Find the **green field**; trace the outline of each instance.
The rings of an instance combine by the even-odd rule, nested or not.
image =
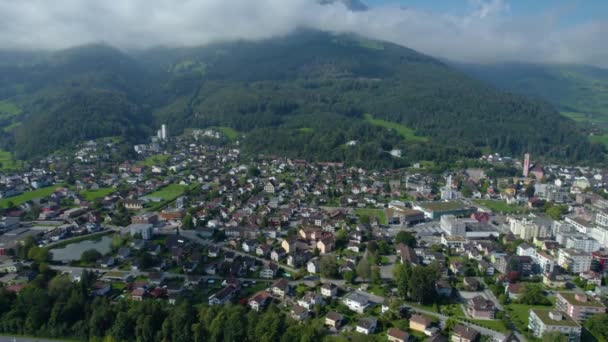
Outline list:
[[[384,211],[380,209],[358,208],[356,209],[355,210],[355,214],[360,217],[362,216],[375,217],[378,219],[379,223],[384,225],[388,222]]]
[[[175,184],[170,184],[150,194],[146,195],[146,197],[156,197],[161,198],[165,201],[174,199],[180,196],[185,192],[188,187],[186,186]]]
[[[216,127],[217,131],[218,130],[228,138],[229,140],[234,141],[238,139],[239,135],[239,133],[235,130],[234,129],[229,127],[225,127],[221,126],[222,127]]]
[[[14,122],[9,125],[4,127],[2,131],[9,132],[13,130],[21,125],[21,122]]]
[[[404,125],[384,120],[379,119],[375,119],[369,114],[365,114],[365,120],[369,123],[373,125],[396,131],[400,135],[407,141],[414,142],[425,142],[429,138],[415,135],[415,131],[412,129]]]
[[[17,106],[11,102],[4,100],[0,102],[0,118],[8,118],[19,115],[21,113],[21,109]]]
[[[170,157],[169,155],[155,155],[149,157],[138,163],[138,165],[150,167],[155,166],[161,166],[165,164],[166,162]]]
[[[474,202],[491,210],[496,213],[511,214],[520,214],[525,212],[526,208],[518,205],[508,204],[504,201],[496,200],[475,200]]]
[[[502,320],[480,320],[466,319],[464,320],[478,325],[486,328],[500,332],[505,333],[509,330],[508,329]]]
[[[298,131],[304,133],[313,133],[314,131],[314,129],[309,127],[301,127],[303,128],[299,128]]]
[[[14,160],[12,155],[9,151],[0,150],[0,172],[3,171],[11,171],[20,169],[23,166],[21,161],[15,160]]]
[[[598,143],[602,144],[608,148],[608,134],[602,134],[604,135],[599,135],[589,136],[589,139],[591,142]]]
[[[530,309],[549,309],[553,307],[551,306],[528,305],[522,304],[510,304],[506,306],[506,310],[510,316],[511,320],[519,329],[523,330],[527,326],[529,317],[529,313]]]
[[[31,191],[25,192],[20,195],[8,198],[0,199],[0,208],[7,208],[10,201],[16,206],[17,206],[31,200],[43,198],[50,196],[57,188],[62,187],[59,185],[55,185],[57,186],[52,186]]]
[[[84,196],[85,200],[89,201],[93,201],[97,199],[102,198],[116,191],[115,190],[114,188],[99,188],[101,189],[92,190],[88,190],[80,192],[81,195]]]

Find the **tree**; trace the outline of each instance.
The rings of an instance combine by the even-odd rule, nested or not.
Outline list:
[[[430,265],[428,266],[420,266],[413,268],[409,281],[410,297],[413,301],[420,303],[434,303],[437,299],[435,288],[435,284],[439,277],[438,267],[435,265]]]
[[[411,268],[410,264],[406,263],[404,264],[395,264],[393,271],[393,276],[395,280],[397,291],[400,297],[407,300],[409,289],[409,281],[411,274]]]
[[[336,278],[339,274],[338,270],[338,266],[334,257],[330,256],[323,256],[320,260],[319,264],[321,276],[325,278]]]
[[[373,255],[377,255],[378,253],[378,245],[376,241],[372,240],[367,243],[367,252]]]
[[[380,268],[376,266],[375,265],[372,269],[371,274],[371,283],[375,285],[380,285],[382,282]]]
[[[48,249],[35,246],[31,248],[30,248],[28,252],[28,258],[40,263],[44,263],[50,260],[50,253]]]
[[[542,286],[538,284],[525,284],[523,291],[519,300],[520,303],[530,305],[551,305],[551,303],[545,296],[543,292]]]
[[[568,336],[557,331],[552,331],[554,332],[550,332],[543,334],[542,339],[543,342],[568,342],[569,340]]]
[[[190,230],[194,228],[194,225],[193,218],[190,214],[186,214],[182,220],[182,225],[181,227],[185,230]]]
[[[533,184],[529,184],[525,189],[525,195],[529,198],[534,196],[535,192],[535,188]]]
[[[400,231],[396,236],[395,241],[397,244],[402,243],[407,246],[414,247],[416,246],[416,239],[414,235],[408,232],[404,231]]]
[[[598,341],[608,341],[608,314],[597,314],[590,317],[585,321],[584,326]]]
[[[90,249],[85,251],[81,254],[80,260],[84,263],[93,263],[95,262],[102,257],[102,254],[98,251],[94,249]]]
[[[343,273],[342,272],[342,276],[345,281],[352,284],[355,281],[356,275],[353,271],[347,271]]]
[[[370,279],[371,273],[371,266],[367,258],[362,258],[359,262],[356,267],[356,271],[358,276],[363,279],[366,280]]]

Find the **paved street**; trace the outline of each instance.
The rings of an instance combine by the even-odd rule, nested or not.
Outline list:
[[[0,342],[58,342],[62,341],[56,339],[50,340],[42,338],[30,337],[20,337],[4,336],[0,336]],[[67,341],[69,340],[65,340],[63,341]]]

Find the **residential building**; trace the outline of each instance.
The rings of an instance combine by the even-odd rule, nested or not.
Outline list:
[[[477,330],[461,324],[456,324],[453,329],[451,340],[453,342],[474,342],[478,341],[481,335]]]
[[[536,338],[541,338],[546,334],[552,332],[557,332],[567,336],[569,342],[576,342],[580,341],[581,331],[581,326],[574,320],[564,313],[556,310],[551,310],[531,309],[529,317],[528,328]]]
[[[290,290],[290,286],[288,280],[284,278],[282,278],[275,281],[270,288],[271,293],[274,295],[282,298],[289,294]]]
[[[604,313],[606,312],[606,306],[600,302],[583,293],[563,292],[558,292],[556,296],[556,308],[559,310],[564,312],[574,320],[580,323],[582,323],[592,315]]]
[[[389,342],[408,342],[410,339],[410,335],[406,332],[397,328],[390,328],[387,333],[387,337]]]
[[[373,317],[366,317],[359,319],[359,320],[356,326],[356,331],[363,334],[368,335],[372,334],[375,332],[377,325],[377,319]]]
[[[153,234],[153,228],[152,224],[140,224],[134,223],[126,227],[127,231],[129,232],[131,236],[134,236],[139,234],[143,240],[149,240],[152,238]]]
[[[600,243],[596,240],[590,237],[586,236],[574,235],[576,236],[569,236],[566,240],[566,247],[569,248],[578,250],[586,253],[597,252],[600,248]]]
[[[290,314],[291,318],[297,321],[302,321],[308,318],[309,316],[309,310],[299,305],[293,305],[290,311]]]
[[[344,319],[342,315],[334,311],[329,311],[325,317],[325,325],[335,329],[339,329],[342,324]]]
[[[252,310],[257,311],[258,311],[269,304],[272,300],[272,296],[268,292],[264,291],[260,291],[253,296],[249,299],[248,304]]]
[[[429,318],[425,316],[419,315],[413,315],[410,317],[409,324],[409,328],[412,330],[424,333],[431,325],[433,321]]]
[[[466,309],[469,315],[475,319],[494,319],[496,309],[494,304],[491,300],[487,300],[487,299],[481,296],[476,296],[469,300],[468,300]]]
[[[326,283],[321,286],[321,295],[325,297],[334,297],[337,295],[338,291],[338,290],[337,286],[331,283]]]
[[[568,272],[578,274],[589,270],[591,266],[592,258],[593,260],[592,254],[578,251],[573,249],[560,249],[558,252],[558,265],[568,271]]]
[[[343,302],[349,309],[358,313],[363,313],[370,305],[369,299],[364,295],[355,292],[351,292],[343,298]]]
[[[232,286],[226,286],[208,298],[208,303],[210,306],[215,305],[223,305],[229,302],[234,296],[236,292],[236,288]]]
[[[545,238],[550,236],[551,232],[551,226],[550,222],[538,219],[532,219],[526,218],[518,219],[512,218],[510,221],[510,231],[516,236],[524,240],[529,241],[535,238]]]

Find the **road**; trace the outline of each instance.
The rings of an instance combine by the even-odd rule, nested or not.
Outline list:
[[[52,340],[42,338],[32,337],[20,337],[4,336],[0,336],[0,342],[60,342],[61,340],[54,339]],[[65,340],[63,341],[67,341],[69,340]]]

